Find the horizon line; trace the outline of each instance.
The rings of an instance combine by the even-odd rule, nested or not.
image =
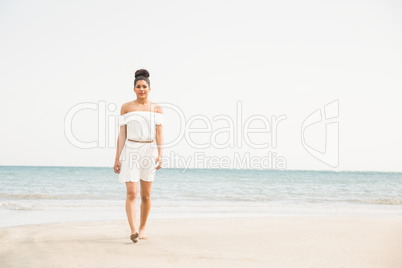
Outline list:
[[[168,168],[161,168],[164,169],[186,169],[197,170],[195,169],[202,170],[238,170],[259,171],[313,171],[332,172],[336,173],[343,172],[369,172],[376,173],[374,172],[381,173],[402,173],[402,171],[391,171],[369,170],[324,170],[304,169],[306,170],[300,169],[257,169],[235,168],[192,168],[190,167],[186,168],[170,167],[172,168],[166,167]],[[75,168],[79,167],[86,168],[109,168],[113,169],[113,166],[63,166],[57,165],[53,166],[41,165],[0,165],[0,167],[68,167]]]

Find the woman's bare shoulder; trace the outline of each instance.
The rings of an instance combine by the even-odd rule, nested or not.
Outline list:
[[[152,102],[151,103],[151,111],[153,111],[157,113],[162,113],[163,115],[163,110],[161,106],[159,104]]]
[[[121,115],[126,114],[129,110],[130,102],[125,102],[127,103],[122,104],[120,113]]]

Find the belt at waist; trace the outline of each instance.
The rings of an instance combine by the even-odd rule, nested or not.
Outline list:
[[[128,141],[137,142],[144,143],[148,143],[153,142],[153,140],[149,141],[144,141],[146,140],[140,141],[132,140],[128,139]]]

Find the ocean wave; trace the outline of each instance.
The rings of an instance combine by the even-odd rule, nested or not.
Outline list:
[[[36,201],[28,202],[25,200],[20,200],[12,201],[8,200],[0,202],[0,209],[16,210],[29,211],[35,211],[40,210],[44,211],[57,210],[72,210],[76,211],[81,210],[89,210],[93,211],[98,210],[111,210],[120,209],[123,205],[125,201],[115,200],[111,203],[109,199],[100,203],[96,201],[94,202],[89,202],[89,200],[84,200],[78,202],[74,200],[62,201],[50,202]]]
[[[0,199],[11,199],[15,200],[28,199],[35,199],[39,200],[50,199],[60,199],[64,200],[69,199],[67,200],[73,199],[94,200],[100,200],[109,199],[112,197],[103,195],[78,194],[66,194],[62,195],[58,194],[32,193],[0,193]]]
[[[57,196],[52,195],[48,194],[35,194],[31,193],[25,194],[16,194],[4,193],[0,193],[0,198],[20,199],[57,199]]]
[[[4,203],[0,203],[0,208],[2,208],[12,210],[23,210],[25,211],[38,210],[38,208],[35,208],[35,206],[31,204],[25,204],[9,202],[2,202]]]
[[[364,203],[374,204],[387,205],[402,205],[402,199],[370,199],[368,200],[364,200]]]

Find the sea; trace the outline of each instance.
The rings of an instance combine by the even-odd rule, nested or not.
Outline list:
[[[167,218],[220,217],[308,216],[313,217],[334,216],[397,218],[402,218],[402,173],[396,172],[319,171],[299,170],[250,170],[228,169],[183,169],[165,168],[157,171],[151,190],[151,209],[148,219]],[[59,222],[113,220],[126,220],[125,204],[126,196],[126,184],[118,181],[118,176],[111,167],[4,166],[0,166],[0,227]],[[136,204],[138,221],[140,214],[140,186],[139,184]]]

